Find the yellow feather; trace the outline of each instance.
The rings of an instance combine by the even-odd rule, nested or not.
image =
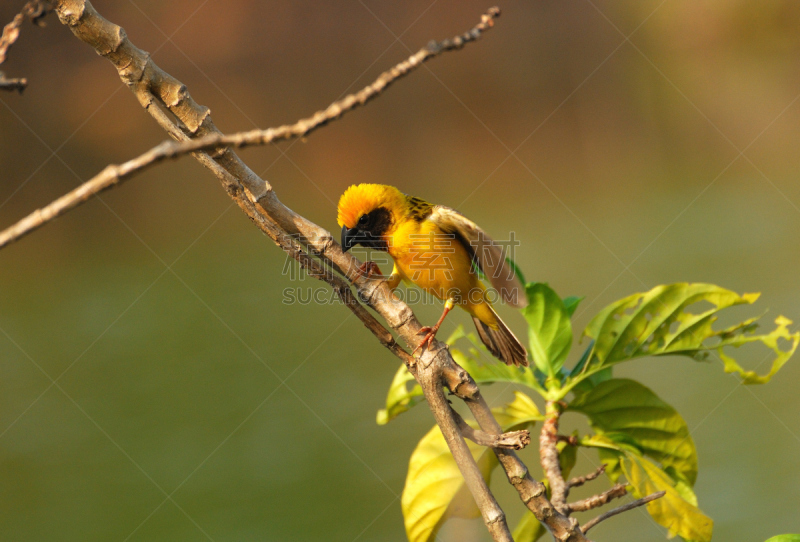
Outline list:
[[[464,245],[465,239],[470,239],[474,231],[483,232],[465,218],[461,223],[436,219],[446,207],[434,206],[420,199],[407,196],[394,187],[375,184],[360,184],[349,187],[341,197],[338,206],[338,224],[349,229],[355,228],[361,216],[380,208],[386,209],[391,214],[391,223],[382,234],[387,244],[387,248],[395,263],[395,273],[403,280],[412,282],[427,292],[443,300],[453,299],[456,305],[470,313],[476,320],[481,338],[495,355],[507,363],[527,365],[525,349],[501,321],[493,309],[486,288],[473,268],[469,245]],[[457,235],[441,228],[440,222],[447,225],[455,223]],[[392,286],[396,286],[400,280],[389,279]],[[477,320],[486,326],[481,327]],[[463,226],[463,233],[458,226]]]
[[[406,196],[396,188],[388,185],[368,184],[352,185],[344,192],[339,201],[338,208],[338,223],[340,227],[344,226],[351,228],[355,226],[360,216],[380,207],[385,207],[391,211],[396,210],[401,211],[405,205]]]

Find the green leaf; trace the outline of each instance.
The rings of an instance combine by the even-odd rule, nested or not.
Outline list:
[[[540,412],[537,406],[529,396],[519,391],[514,391],[514,400],[503,407],[492,409],[494,415],[499,424],[503,427],[505,431],[521,429],[520,425],[528,426],[537,421],[544,421],[544,416]]]
[[[545,374],[551,377],[558,375],[570,350],[572,339],[572,331],[570,317],[564,303],[556,293],[544,283],[528,283],[525,287],[529,305],[521,310],[529,325],[529,337],[531,353],[536,367]]]
[[[635,381],[626,379],[611,379],[600,383],[588,393],[580,395],[568,406],[569,410],[581,412],[587,416],[592,427],[598,434],[618,443],[624,442],[657,461],[666,468],[671,467],[692,486],[697,477],[697,452],[685,421],[674,409],[654,394],[651,390]]]
[[[559,465],[561,469],[563,478],[568,479],[570,473],[576,464],[577,458],[577,446],[571,445],[565,441],[561,441],[556,444],[559,454]],[[573,432],[573,436],[577,437],[577,431]]]
[[[530,511],[526,511],[514,530],[512,536],[513,540],[516,542],[534,542],[547,533],[547,529],[540,523]]]
[[[789,334],[788,325],[792,322],[783,317],[776,318],[777,329],[767,335],[754,335],[757,317],[720,331],[714,331],[711,326],[717,319],[717,312],[728,307],[755,302],[760,294],[740,294],[709,284],[679,283],[659,286],[645,293],[638,293],[611,304],[594,317],[583,334],[595,340],[594,349],[589,365],[596,368],[643,356],[682,355],[703,361],[711,350],[716,350],[725,364],[725,371],[738,373],[746,384],[767,382],[795,351],[800,341],[800,332]],[[755,341],[761,342],[774,351],[776,355],[769,373],[763,377],[742,369],[733,359],[723,353],[723,348],[727,346],[737,347]],[[779,348],[778,339],[787,339],[790,343],[786,349]],[[701,306],[693,307],[698,302]]]
[[[785,534],[779,535],[769,538],[766,542],[800,542],[800,534]]]
[[[569,372],[570,375],[576,375],[580,373],[584,368],[586,364],[589,360],[593,352],[594,340],[591,340],[590,343],[581,356],[579,360],[575,365]]]
[[[564,306],[569,316],[572,317],[580,302],[584,300],[586,296],[569,296],[565,298],[564,297],[563,302]]]
[[[408,410],[423,400],[423,392],[420,386],[416,382],[411,374],[403,363],[398,370],[390,386],[386,401],[386,408],[378,411],[377,416],[377,424],[384,425],[400,414]],[[408,382],[414,383],[409,389]]]
[[[657,522],[670,530],[669,536],[679,535],[688,541],[707,542],[711,537],[713,522],[698,509],[696,497],[687,480],[671,466],[663,470],[642,456],[636,447],[630,445],[625,437],[615,440],[602,435],[581,438],[580,445],[597,447],[602,462],[606,465],[606,473],[615,484],[623,472],[632,487],[632,492],[635,497],[640,498],[662,490],[666,491],[666,496],[647,504],[648,511]]]
[[[467,371],[478,384],[489,384],[497,382],[503,382],[521,384],[535,390],[540,393],[544,393],[531,368],[509,366],[497,362],[473,333],[465,333],[462,326],[459,326],[447,340],[447,344],[451,345],[450,352],[456,362]],[[469,342],[471,347],[468,354],[451,346],[461,337]]]
[[[672,479],[662,470],[646,459],[637,457],[633,454],[627,454],[626,458],[622,463],[623,470],[632,488],[632,493],[637,499],[664,490],[666,495],[647,504],[647,510],[656,522],[668,529],[668,537],[678,535],[685,539],[700,542],[709,542],[712,536],[713,526],[713,521],[702,513],[698,508],[684,499],[675,487]]]
[[[488,384],[498,382],[503,382],[521,384],[538,391],[541,387],[530,369],[504,365],[506,364],[490,362],[483,363],[455,348],[451,348],[450,352],[456,362],[468,372],[478,384]]]
[[[440,527],[451,517],[474,518],[480,514],[443,437],[439,428],[435,426],[421,439],[411,456],[407,477],[401,500],[401,506],[409,542],[427,542],[434,539]],[[524,393],[516,392],[515,400],[506,406],[493,410],[504,431],[521,430],[544,418],[534,404]],[[488,481],[492,471],[498,464],[496,457],[490,448],[483,447],[468,441],[467,444],[484,477]]]

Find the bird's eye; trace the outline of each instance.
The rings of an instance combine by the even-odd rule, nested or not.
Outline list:
[[[359,218],[358,223],[360,225],[366,225],[369,219],[368,220],[368,215],[364,214]]]

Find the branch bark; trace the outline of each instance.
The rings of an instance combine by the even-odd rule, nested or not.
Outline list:
[[[468,439],[479,445],[492,448],[497,448],[519,450],[530,444],[530,432],[527,430],[523,430],[507,432],[499,435],[490,434],[483,431],[475,429],[468,424],[454,409],[452,413],[462,434]]]
[[[138,157],[118,166],[111,166],[80,187],[0,233],[0,249],[106,189],[113,187],[155,163],[189,153],[216,175],[229,195],[255,224],[314,277],[329,283],[343,302],[387,349],[403,361],[421,386],[433,414],[495,541],[512,541],[503,512],[482,477],[464,441],[459,421],[444,395],[442,383],[466,402],[482,430],[470,432],[471,437],[496,446],[493,450],[523,502],[550,531],[561,542],[583,542],[587,540],[576,519],[568,517],[562,501],[562,511],[547,499],[545,486],[533,478],[513,450],[496,447],[503,443],[525,445],[524,435],[505,436],[471,376],[453,360],[446,346],[437,340],[417,359],[412,358],[393,336],[363,305],[373,308],[409,347],[418,345],[420,325],[410,308],[395,297],[383,281],[366,279],[357,272],[360,262],[349,253],[344,253],[329,232],[282,205],[271,185],[249,169],[229,147],[263,144],[302,137],[380,94],[386,87],[431,58],[475,40],[491,26],[499,11],[492,7],[472,30],[452,39],[429,44],[360,91],[295,124],[225,136],[214,125],[208,108],[195,103],[182,83],[159,68],[145,52],[132,45],[122,28],[101,17],[87,0],[55,0],[55,8],[61,22],[115,66],[123,82],[132,90],[139,102],[176,142],[165,142]],[[558,419],[556,415],[547,432],[548,465],[554,451]],[[566,486],[559,468],[560,494],[566,496]],[[356,287],[355,296],[348,280]]]
[[[602,493],[567,505],[569,512],[574,512],[587,511],[601,506],[616,498],[619,498],[627,494],[627,490],[625,484],[617,484],[608,490]]]
[[[603,464],[593,472],[583,476],[577,477],[570,479],[567,483],[567,491],[571,488],[581,486],[586,483],[595,479],[606,470],[606,464]]]
[[[614,516],[624,512],[644,505],[659,498],[663,497],[667,493],[664,491],[660,491],[609,511],[587,522],[582,529],[585,534],[587,532],[592,528],[601,522]]]
[[[568,514],[569,508],[566,502],[568,487],[561,470],[558,450],[556,446],[558,439],[558,428],[561,411],[558,403],[548,401],[546,405],[545,420],[540,435],[540,461],[549,482],[551,491],[551,499],[553,506],[563,514]]]

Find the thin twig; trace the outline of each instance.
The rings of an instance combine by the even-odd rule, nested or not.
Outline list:
[[[512,536],[506,522],[505,514],[490,491],[462,436],[452,409],[442,390],[440,372],[419,370],[411,370],[422,387],[426,399],[449,448],[482,515],[488,529],[494,541],[513,542]],[[439,353],[448,353],[446,349],[440,349]]]
[[[27,78],[12,78],[10,79],[6,78],[4,73],[0,71],[0,90],[11,91],[17,91],[22,93],[27,86]]]
[[[625,484],[616,484],[611,488],[604,492],[576,502],[568,504],[569,511],[574,512],[587,511],[601,506],[616,498],[620,498],[628,493]]]
[[[147,168],[166,159],[174,159],[187,154],[199,151],[207,151],[229,146],[241,148],[256,145],[262,145],[304,137],[320,127],[378,96],[381,92],[395,81],[416,69],[424,62],[444,52],[461,48],[464,44],[479,38],[483,31],[493,26],[493,19],[499,15],[499,9],[491,8],[482,18],[481,22],[470,31],[454,38],[441,41],[433,41],[405,60],[382,74],[372,83],[358,92],[347,96],[309,117],[292,124],[262,130],[258,129],[226,135],[217,133],[185,141],[166,141],[135,158],[119,165],[111,165],[82,185],[44,208],[35,211],[12,226],[0,233],[0,249],[86,201],[99,193],[121,183]]]
[[[582,486],[584,484],[597,478],[601,474],[606,471],[605,470],[607,466],[605,463],[598,468],[593,472],[583,476],[571,478],[567,483],[567,487],[570,488]]]
[[[582,528],[583,534],[587,533],[590,529],[606,519],[635,508],[639,507],[664,496],[667,491],[660,491],[609,511],[585,523]]]

